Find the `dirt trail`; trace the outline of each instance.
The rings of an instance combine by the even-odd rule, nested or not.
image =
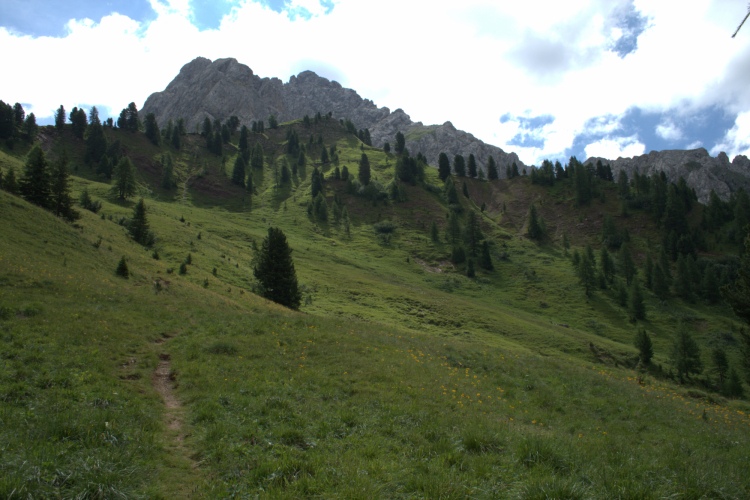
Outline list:
[[[169,353],[162,352],[159,356],[159,363],[152,376],[152,384],[155,390],[160,394],[165,406],[164,418],[166,429],[164,444],[168,454],[159,470],[160,483],[168,496],[183,498],[191,498],[198,487],[200,477],[198,464],[191,455],[191,451],[185,446],[185,440],[187,436],[184,424],[185,410],[175,393],[175,374],[172,369]],[[163,345],[166,339],[161,339],[156,343]]]

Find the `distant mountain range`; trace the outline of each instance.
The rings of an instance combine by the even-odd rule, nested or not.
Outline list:
[[[249,67],[232,58],[212,60],[199,57],[184,66],[164,91],[154,93],[145,101],[142,114],[154,113],[161,127],[171,120],[183,118],[189,131],[197,130],[206,118],[223,121],[235,114],[248,127],[252,121],[266,120],[273,114],[281,122],[331,112],[335,118],[351,120],[358,129],[368,129],[374,146],[381,147],[387,142],[395,143],[395,134],[400,131],[405,135],[407,147],[412,154],[423,153],[431,164],[436,165],[439,153],[444,152],[449,156],[474,154],[481,169],[491,155],[498,162],[501,177],[505,175],[505,167],[515,162],[521,171],[525,166],[516,154],[485,143],[468,133],[457,129],[449,122],[439,125],[426,125],[414,121],[400,108],[392,112],[387,108],[376,106],[371,100],[362,98],[354,91],[309,71],[303,72],[284,83],[277,78],[259,78]],[[645,175],[663,171],[672,182],[683,176],[695,190],[701,202],[707,202],[712,189],[724,200],[741,187],[750,191],[750,159],[739,155],[731,163],[724,152],[714,159],[704,148],[686,151],[678,150],[655,152],[633,158],[606,159],[602,158],[588,158],[585,163],[594,163],[598,160],[611,166],[616,176],[622,168],[632,177],[636,170]]]

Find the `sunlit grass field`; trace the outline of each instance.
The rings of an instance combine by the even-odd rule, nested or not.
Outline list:
[[[522,179],[495,185],[469,180],[471,197],[461,199],[465,211],[489,206],[481,215],[483,233],[493,241],[494,272],[479,271],[473,280],[450,262],[451,246],[442,239],[448,211],[437,193],[406,185],[407,201],[374,203],[346,193],[341,180],[326,183],[329,204],[337,192],[351,216],[350,234],[341,223],[314,221],[307,213],[315,147],[291,186],[275,187],[274,166],[282,162],[285,125],[261,138],[270,160],[263,172],[255,172],[257,192],[252,196],[227,181],[237,148],[227,144],[224,163],[204,150],[200,138],[190,136],[181,152],[174,151],[179,186],[170,192],[160,189],[156,165],[168,147],[150,146],[141,135],[113,131],[141,168],[139,196],[120,203],[74,153],[73,191],[76,198],[84,187],[104,205],[98,215],[84,210],[76,224],[66,223],[12,195],[0,192],[0,497],[167,498],[277,497],[282,498],[746,498],[750,495],[749,404],[710,392],[710,349],[741,327],[728,307],[658,301],[646,292],[647,321],[633,325],[610,291],[597,291],[588,301],[559,242],[564,227],[584,227],[570,238],[575,248],[596,241],[596,214],[615,209],[615,198],[582,214],[568,207],[564,190],[548,193]],[[300,312],[292,312],[253,294],[252,253],[272,225],[283,228],[289,241],[304,299]],[[667,376],[672,338],[677,320],[687,321],[702,348],[706,372],[695,384],[677,385]],[[355,177],[360,154],[368,153],[374,179],[386,186],[392,181],[395,159],[325,125],[316,125],[327,146],[336,143],[340,161]],[[180,440],[164,420],[167,410],[153,383],[158,363],[168,357],[182,424]],[[131,241],[123,224],[142,195],[157,242],[148,250]],[[522,226],[529,200],[539,200],[552,237],[541,245],[524,238]],[[637,326],[645,327],[654,340],[656,368],[639,372],[633,339]],[[1,151],[0,168],[23,171],[23,151]],[[372,225],[388,219],[397,227],[388,240],[380,238]],[[635,248],[648,249],[653,239],[646,228],[642,234],[633,231]],[[114,275],[117,262],[125,256],[131,275],[127,280]],[[429,227],[434,220],[440,228],[441,242],[430,240]],[[567,226],[560,213],[584,221]],[[437,173],[428,171],[427,183],[438,186]],[[177,271],[190,254],[186,275]],[[322,167],[328,178],[334,165]]]

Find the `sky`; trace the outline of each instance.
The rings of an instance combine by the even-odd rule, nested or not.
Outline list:
[[[0,99],[10,103],[19,102],[42,123],[51,123],[55,109],[97,106],[101,116],[115,116],[132,101],[140,108],[151,93],[163,90],[185,64],[200,56],[212,59],[232,57],[251,68],[256,75],[283,79],[309,69],[393,110],[402,108],[413,120],[435,125],[448,121],[484,141],[515,153],[527,164],[540,164],[543,159],[635,156],[655,150],[705,148],[712,154],[750,154],[750,23],[731,37],[748,10],[747,0],[529,0],[522,1],[470,0],[438,3],[416,0],[65,0],[1,0],[0,5],[0,46],[5,70],[0,78]]]

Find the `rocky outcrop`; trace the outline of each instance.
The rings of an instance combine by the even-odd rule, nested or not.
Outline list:
[[[431,164],[436,165],[439,153],[444,151],[452,159],[455,154],[474,154],[481,168],[492,154],[497,163],[500,175],[504,177],[506,165],[516,162],[519,168],[525,167],[514,153],[507,153],[497,147],[486,144],[468,133],[458,130],[450,123],[426,126],[420,122],[414,123],[403,110],[390,111],[387,107],[378,107],[370,100],[362,98],[353,90],[308,71],[292,76],[287,84],[276,78],[260,78],[248,67],[231,58],[212,61],[200,57],[185,65],[164,91],[151,94],[144,104],[141,114],[153,113],[161,127],[169,120],[185,119],[187,130],[193,132],[199,129],[205,118],[224,121],[234,114],[248,127],[252,121],[265,120],[273,114],[282,122],[301,118],[305,115],[313,116],[317,113],[332,113],[334,117],[351,120],[358,129],[369,129],[374,146],[381,147],[387,142],[394,143],[396,132],[405,134],[407,147],[412,154],[423,153]]]
[[[686,180],[688,185],[695,189],[699,202],[707,204],[712,190],[723,200],[727,200],[733,192],[741,188],[750,191],[750,160],[745,156],[738,156],[731,162],[724,152],[713,158],[704,148],[689,150],[673,150],[657,151],[631,158],[619,158],[615,160],[593,157],[586,160],[585,164],[594,164],[600,159],[604,165],[609,163],[616,178],[623,169],[631,180],[637,170],[642,175],[650,175],[664,172],[669,181],[677,182],[681,176]]]

